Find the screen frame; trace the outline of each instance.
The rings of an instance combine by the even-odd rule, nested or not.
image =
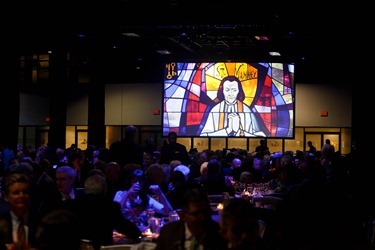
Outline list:
[[[295,68],[294,63],[276,62],[245,62],[241,61],[235,62],[218,61],[192,62],[171,61],[164,64],[164,74],[163,87],[161,123],[162,127],[162,136],[167,136],[169,132],[173,131],[177,133],[179,137],[226,138],[236,138],[240,137],[247,138],[261,138],[294,139],[295,135],[295,84],[294,80]],[[215,97],[215,90],[211,91],[213,85],[218,89],[219,83],[225,76],[234,76],[240,78],[242,84],[252,84],[251,90],[245,91],[245,97],[244,101],[254,113],[259,126],[264,133],[232,134],[202,134],[204,122],[193,124],[195,119],[206,121],[209,112],[218,101]],[[170,105],[171,100],[177,100],[178,105]],[[216,90],[216,95],[220,91]],[[174,115],[177,119],[172,118]]]

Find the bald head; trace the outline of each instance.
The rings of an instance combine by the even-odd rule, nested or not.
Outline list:
[[[235,168],[241,167],[242,163],[241,159],[237,158],[234,158],[232,161],[232,167]]]

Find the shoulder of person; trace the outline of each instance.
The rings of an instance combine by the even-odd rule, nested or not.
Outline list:
[[[173,221],[168,223],[163,226],[161,230],[163,231],[172,232],[178,233],[179,230],[185,231],[185,222],[181,220],[177,220],[179,221]]]
[[[123,197],[127,192],[128,191],[122,190],[119,191],[118,190],[114,196],[113,201],[117,202],[121,202],[121,201]]]
[[[164,207],[164,205],[163,204],[159,202],[155,199],[153,197],[149,196],[149,205],[155,209],[157,211],[159,211],[163,209]]]
[[[186,150],[186,146],[180,143],[177,143],[178,146]]]
[[[79,187],[78,187],[74,189],[74,194],[75,192],[76,197],[81,197],[85,194],[84,189],[85,188]]]

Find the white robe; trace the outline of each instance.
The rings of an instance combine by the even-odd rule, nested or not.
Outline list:
[[[247,105],[239,101],[233,105],[228,105],[225,101],[221,101],[212,108],[208,116],[205,124],[200,136],[229,136],[229,135],[226,129],[227,128],[228,118],[227,119],[228,114],[234,112],[238,113],[240,120],[240,129],[232,136],[239,136],[237,137],[246,136],[261,136],[265,137],[264,132],[260,131],[258,123],[256,117]]]

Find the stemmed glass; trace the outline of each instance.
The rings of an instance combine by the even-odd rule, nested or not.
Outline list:
[[[150,230],[153,234],[158,233],[159,229],[159,222],[158,218],[154,217],[150,217],[152,218],[149,218],[148,222]]]

